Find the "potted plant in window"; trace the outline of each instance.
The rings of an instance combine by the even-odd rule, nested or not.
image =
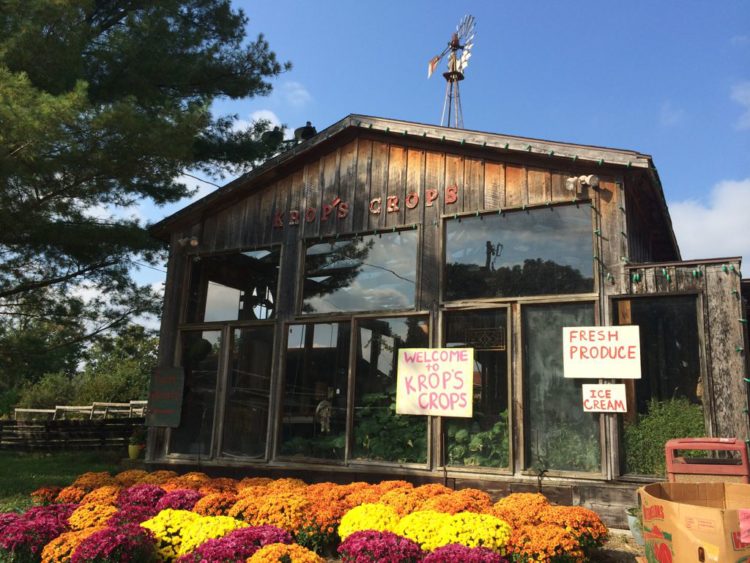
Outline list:
[[[129,439],[128,451],[129,459],[135,460],[139,457],[141,452],[145,446],[146,436],[146,431],[144,427],[140,425],[133,427],[133,431]]]

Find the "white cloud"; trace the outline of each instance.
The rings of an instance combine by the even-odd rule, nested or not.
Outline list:
[[[750,263],[750,238],[747,225],[747,212],[750,207],[750,177],[739,181],[729,180],[720,182],[712,188],[707,203],[691,200],[673,203],[669,205],[677,239],[684,259],[711,258],[742,256],[746,268]]]
[[[294,108],[301,108],[307,105],[312,99],[312,97],[308,90],[300,83],[295,81],[289,81],[282,84],[280,90],[285,101]]]
[[[684,110],[674,105],[671,101],[668,100],[663,102],[660,109],[659,121],[662,126],[671,127],[679,124],[683,122],[685,117],[685,113]]]
[[[741,105],[744,111],[735,125],[736,128],[741,130],[750,129],[750,81],[744,81],[733,86],[731,92],[731,99]]]

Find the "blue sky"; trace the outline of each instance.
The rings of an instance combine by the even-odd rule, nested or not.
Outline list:
[[[443,49],[456,25],[466,13],[477,17],[474,52],[461,87],[465,128],[484,131],[635,150],[652,155],[658,168],[684,258],[743,256],[747,273],[750,245],[750,2],[737,0],[703,1],[680,0],[611,2],[593,1],[456,2],[434,1],[326,1],[245,0],[233,2],[249,16],[248,36],[263,33],[280,59],[292,61],[293,69],[276,79],[272,96],[242,101],[220,101],[215,107],[217,113],[236,113],[243,121],[263,116],[294,128],[309,120],[320,130],[352,113],[438,124],[446,85],[439,72],[427,79],[427,61]],[[154,222],[188,203],[157,209],[144,205],[138,213]],[[197,183],[200,197],[215,188]]]

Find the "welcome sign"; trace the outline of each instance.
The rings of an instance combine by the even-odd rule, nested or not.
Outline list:
[[[472,393],[473,385],[473,348],[430,348],[428,349],[400,349],[398,359],[396,413],[401,414],[455,417],[473,417]]]

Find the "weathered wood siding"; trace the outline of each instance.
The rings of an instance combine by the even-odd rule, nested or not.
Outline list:
[[[320,237],[432,223],[442,214],[458,214],[572,202],[576,196],[565,189],[565,180],[572,172],[516,162],[504,162],[498,158],[482,158],[446,151],[439,151],[365,138],[359,138],[306,163],[268,185],[255,189],[239,202],[205,217],[194,230],[200,232],[200,253],[209,253],[271,244],[288,240],[287,232],[292,231],[299,238]],[[577,195],[578,202],[596,197],[606,209],[605,228],[614,225],[609,221],[617,219],[617,229],[609,229],[605,252],[622,246],[621,201],[615,182],[617,177],[604,177],[603,189],[598,196],[587,188]],[[446,190],[455,186],[457,198],[455,203],[447,203]],[[437,199],[429,206],[428,190],[437,190]],[[280,219],[283,225],[274,227],[274,218]],[[342,202],[348,205],[346,213],[340,211]],[[371,212],[372,201],[380,213]],[[612,266],[619,267],[619,255]],[[333,208],[326,218],[327,205]]]
[[[628,292],[633,295],[661,295],[695,293],[701,295],[699,320],[702,343],[701,349],[707,373],[707,403],[708,427],[712,435],[719,437],[749,438],[747,407],[748,401],[747,385],[744,380],[746,361],[746,325],[740,320],[744,318],[744,309],[740,293],[740,265],[738,260],[728,261],[703,261],[694,263],[686,262],[678,264],[651,265],[631,268]]]

